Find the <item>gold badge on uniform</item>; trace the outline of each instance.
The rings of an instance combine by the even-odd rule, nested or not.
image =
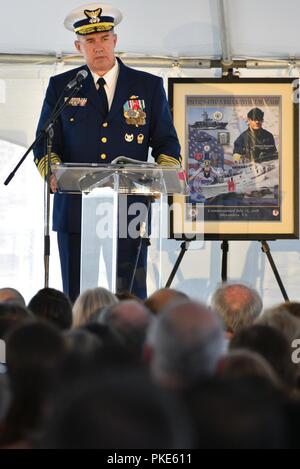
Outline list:
[[[127,134],[126,132],[125,137],[126,142],[130,143],[131,142],[134,140],[134,134]]]
[[[142,144],[144,140],[144,136],[143,134],[139,134],[137,137],[137,142],[138,144]]]
[[[137,96],[131,96],[129,100],[124,104],[123,108],[124,112],[124,116],[128,125],[134,125],[138,127],[146,124],[145,101],[140,99],[139,100]]]

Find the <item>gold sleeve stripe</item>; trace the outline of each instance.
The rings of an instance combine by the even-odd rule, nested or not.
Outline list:
[[[157,162],[159,165],[174,166],[180,166],[181,161],[181,157],[179,160],[173,157],[166,155],[162,154],[158,156]]]
[[[47,174],[48,170],[48,165],[47,160],[48,162],[48,156],[46,155],[37,163],[37,160],[35,160],[36,165],[37,164],[37,168],[42,177],[45,178]],[[61,160],[57,154],[53,153],[51,155],[51,164],[61,163]]]

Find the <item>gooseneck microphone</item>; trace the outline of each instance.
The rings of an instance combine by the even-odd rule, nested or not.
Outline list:
[[[80,70],[72,80],[67,84],[66,89],[69,90],[70,90],[76,86],[78,86],[87,78],[88,74],[89,73],[85,70]]]

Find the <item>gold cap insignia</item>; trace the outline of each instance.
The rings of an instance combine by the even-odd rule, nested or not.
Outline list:
[[[89,21],[91,24],[98,23],[101,21],[100,18],[102,12],[102,8],[99,8],[95,10],[84,10],[84,14],[90,19]]]

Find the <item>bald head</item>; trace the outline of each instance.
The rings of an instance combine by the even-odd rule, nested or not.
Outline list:
[[[158,314],[169,305],[174,302],[188,300],[188,296],[184,293],[174,289],[166,288],[162,288],[153,293],[145,302],[146,307],[150,309],[154,314]]]
[[[255,290],[241,284],[224,285],[218,289],[213,296],[212,301],[212,307],[222,320],[223,321],[228,332],[234,333],[241,328],[252,325],[254,321],[260,314],[262,310],[262,302],[260,297]]]
[[[20,305],[25,307],[26,306],[25,301],[23,297],[19,291],[15,289],[7,287],[8,288],[1,288],[0,291],[0,302],[12,302],[20,304]]]

